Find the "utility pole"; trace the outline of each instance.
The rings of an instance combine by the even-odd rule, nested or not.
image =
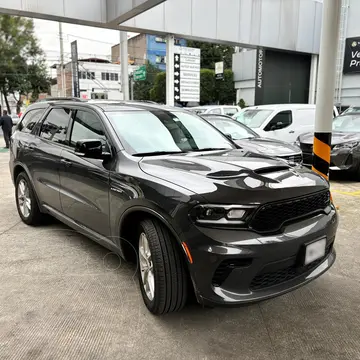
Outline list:
[[[121,79],[122,91],[124,98],[124,100],[129,100],[129,83],[128,62],[128,45],[127,32],[121,31],[120,32],[120,51],[121,73]]]
[[[65,77],[64,60],[64,52],[63,37],[62,24],[63,23],[59,22],[59,29],[60,47],[60,58],[61,76],[62,92],[62,96],[65,97],[66,97],[66,81]]]
[[[331,154],[331,142],[335,88],[336,72],[336,56],[338,47],[339,39],[341,4],[342,0],[328,0],[323,2],[322,29],[321,33],[318,77],[318,86],[316,100],[316,110],[313,154],[313,170],[328,179]]]
[[[132,100],[134,100],[134,77],[132,73],[130,76],[130,87],[131,91],[130,98]]]

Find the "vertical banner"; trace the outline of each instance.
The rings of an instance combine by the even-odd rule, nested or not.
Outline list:
[[[261,48],[257,48],[256,67],[256,73],[255,94],[255,105],[262,105],[264,101],[264,76],[265,54],[265,49]]]
[[[71,49],[72,69],[73,91],[73,96],[79,98],[80,98],[80,94],[79,75],[78,58],[78,54],[77,41],[75,41],[71,43]]]

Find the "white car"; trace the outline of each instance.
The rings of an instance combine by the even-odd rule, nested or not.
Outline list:
[[[213,105],[209,106],[204,106],[194,107],[187,109],[199,115],[202,114],[214,114],[232,116],[240,111],[242,109],[238,106],[234,105]]]
[[[244,109],[233,116],[234,119],[249,127],[261,136],[294,143],[299,135],[308,132],[313,132],[315,125],[315,113],[316,105],[308,104],[279,104],[275,105],[266,105],[249,107]],[[336,107],[334,107],[333,116],[334,117],[338,116],[338,112]]]
[[[13,124],[13,126],[15,126],[19,123],[20,119],[18,115],[14,114],[11,115],[11,116]]]

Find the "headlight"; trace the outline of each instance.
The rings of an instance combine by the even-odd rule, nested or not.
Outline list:
[[[228,205],[215,205],[208,204],[204,205],[197,205],[191,210],[190,215],[192,221],[199,225],[208,226],[230,226],[242,227],[246,225],[247,221],[251,216],[256,208],[256,206]]]
[[[333,150],[346,149],[350,149],[355,147],[359,145],[359,142],[347,142],[349,143],[345,143],[339,144],[334,146]]]
[[[299,136],[294,143],[294,145],[298,146],[299,148],[300,146],[300,141]]]

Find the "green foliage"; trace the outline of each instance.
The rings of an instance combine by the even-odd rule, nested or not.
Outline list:
[[[233,104],[236,100],[236,91],[234,87],[233,74],[232,70],[227,69],[229,70],[224,70],[224,80],[216,80],[216,97],[220,104]]]
[[[150,92],[154,85],[156,76],[160,71],[157,67],[147,62],[146,67],[147,76],[146,74],[146,80],[142,81],[139,81],[135,82],[134,87],[134,99],[137,100],[151,100]]]
[[[46,70],[44,54],[40,48],[34,32],[34,27],[33,20],[21,17],[5,15],[0,15],[0,52],[1,56],[0,67],[0,89],[4,94],[8,109],[10,111],[7,101],[7,96],[10,94],[17,95],[18,106],[21,105],[20,95],[27,95],[31,93],[35,96],[42,92],[48,91],[50,82]]]
[[[232,56],[234,52],[234,47],[197,41],[190,41],[186,42],[188,47],[201,48],[201,68],[206,69],[215,69],[215,63],[217,62],[224,61],[224,69],[232,69]]]
[[[200,72],[200,104],[204,105],[205,104],[210,104],[215,102],[216,100],[215,85],[215,72],[214,70],[206,69],[201,69]]]
[[[238,106],[243,109],[244,108],[246,107],[246,103],[245,103],[244,99],[241,98],[239,101]]]
[[[166,72],[161,72],[157,74],[156,75],[154,85],[150,92],[150,100],[160,103],[166,103]]]

